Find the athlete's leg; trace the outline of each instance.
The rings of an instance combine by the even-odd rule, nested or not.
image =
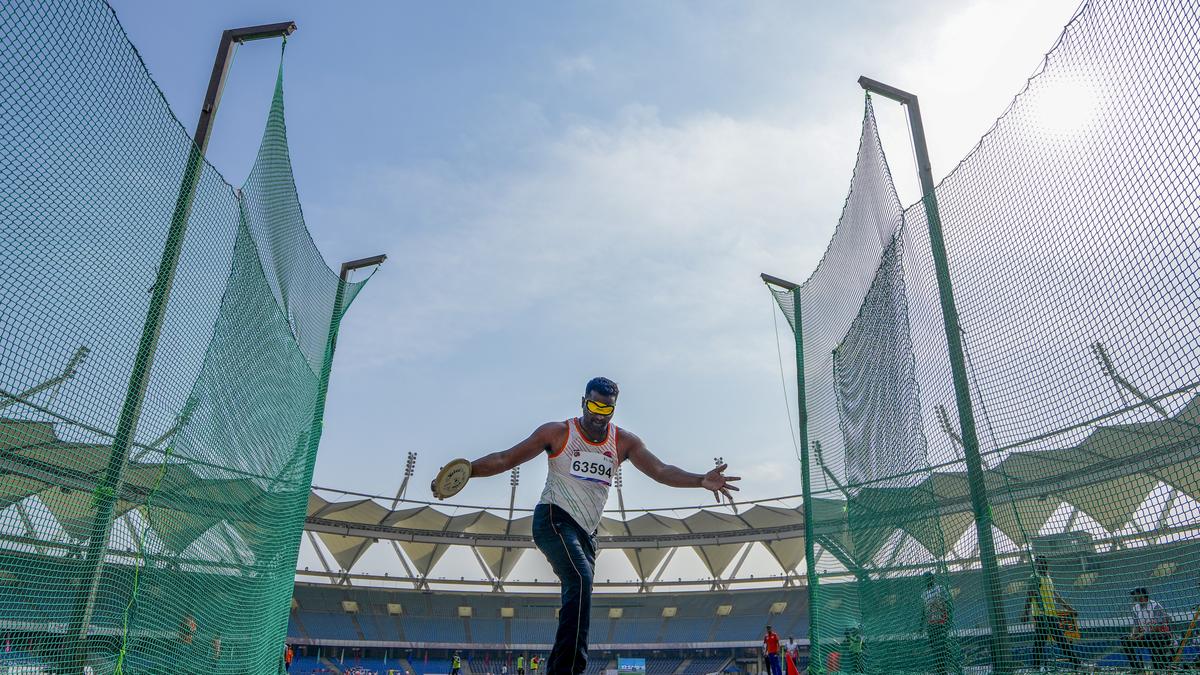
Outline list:
[[[1140,670],[1142,663],[1141,658],[1137,651],[1141,640],[1132,636],[1128,636],[1122,640],[1122,650],[1126,657],[1128,664],[1131,669]]]
[[[1053,633],[1055,641],[1063,655],[1072,666],[1078,666],[1080,662],[1075,648],[1074,641],[1067,637],[1062,624],[1056,621],[1053,625]]]
[[[1044,665],[1046,657],[1046,653],[1049,649],[1051,640],[1053,635],[1049,616],[1039,615],[1034,618],[1034,634],[1033,667],[1038,668]]]
[[[943,624],[930,624],[927,626],[933,664],[933,670],[936,675],[944,675],[947,671],[947,627]]]
[[[556,507],[540,504],[535,509],[532,529],[536,544],[546,557],[561,582],[562,590],[558,629],[546,670],[547,675],[579,675],[586,666],[588,634],[595,553],[594,544],[588,534],[583,532],[570,516]]]
[[[1171,641],[1170,633],[1152,633],[1147,636],[1146,640],[1151,656],[1151,663],[1154,670],[1164,670],[1170,667]]]

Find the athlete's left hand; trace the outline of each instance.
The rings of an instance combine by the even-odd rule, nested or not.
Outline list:
[[[735,502],[729,490],[737,491],[740,489],[731,482],[740,480],[740,477],[734,476],[725,476],[724,473],[728,465],[723,463],[704,475],[701,484],[702,487],[713,492],[719,503],[723,494],[731,503]]]

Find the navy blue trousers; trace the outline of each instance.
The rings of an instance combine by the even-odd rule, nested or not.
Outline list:
[[[579,675],[586,668],[588,639],[596,548],[594,537],[582,529],[566,511],[554,505],[538,504],[535,509],[532,525],[532,532],[535,543],[546,557],[561,583],[561,606],[558,626],[553,647],[547,663],[546,675]]]

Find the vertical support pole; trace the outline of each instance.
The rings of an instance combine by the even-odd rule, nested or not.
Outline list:
[[[310,426],[306,435],[298,441],[297,446],[303,441],[306,465],[305,471],[306,481],[310,481],[313,463],[323,429],[323,420],[331,371],[343,309],[346,288],[350,271],[364,267],[382,264],[386,259],[386,255],[379,255],[368,258],[342,263],[328,327],[326,346],[318,379],[310,421]],[[304,517],[302,513],[298,522],[290,525],[297,534],[296,544],[293,549],[298,557],[299,539],[303,530]],[[283,641],[286,637],[286,625],[283,625],[279,637],[282,641],[275,646],[281,651],[284,647]],[[346,570],[346,576],[338,580],[339,585],[344,580],[348,582],[349,570]],[[317,547],[318,555],[325,566],[325,561]],[[291,564],[294,569],[297,560],[293,558]]]
[[[81,565],[80,585],[63,639],[64,671],[81,674],[86,660],[86,639],[103,569],[125,466],[134,441],[185,237],[187,225],[204,165],[204,154],[227,73],[235,42],[290,34],[295,28],[294,23],[286,23],[223,31],[196,133],[188,153],[181,183],[157,271],[132,370],[114,434],[110,455],[93,494],[94,516],[88,531],[88,542]]]
[[[955,393],[970,495],[976,524],[990,631],[992,670],[996,675],[1006,675],[1012,671],[1009,653],[1007,629],[1002,600],[1002,591],[992,529],[993,517],[987,494],[956,306],[954,300],[951,277],[918,100],[917,96],[861,76],[858,83],[865,89],[899,102],[906,107],[916,156],[934,263]]]
[[[154,284],[148,309],[108,460],[95,489],[93,500],[95,511],[88,533],[88,540],[79,577],[83,582],[76,598],[65,638],[70,674],[83,672],[88,629],[101,577],[124,467],[134,440],[171,291],[180,256],[188,219],[203,166],[203,151],[194,143],[189,152],[181,185]]]
[[[765,283],[784,289],[790,293],[793,301],[793,315],[795,350],[797,373],[797,404],[801,451],[800,455],[801,467],[802,505],[804,511],[806,586],[809,609],[809,663],[808,672],[817,675],[824,672],[824,663],[821,656],[819,632],[819,582],[816,568],[814,515],[811,484],[810,447],[807,410],[801,299],[799,295],[800,285],[763,273],[761,277]]]
[[[812,495],[806,393],[801,301],[798,286],[792,288],[797,376],[797,400],[801,455],[802,502],[805,513],[805,557],[809,611],[809,635],[810,643],[808,672],[816,675],[824,672],[824,662],[820,648],[819,593],[819,581],[816,567],[813,500]]]

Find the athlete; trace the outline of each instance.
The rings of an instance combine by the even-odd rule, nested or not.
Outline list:
[[[1034,635],[1033,668],[1040,669],[1046,659],[1046,652],[1050,642],[1054,641],[1073,666],[1079,666],[1080,660],[1075,651],[1073,641],[1067,638],[1059,617],[1079,616],[1074,608],[1066,602],[1056,589],[1050,573],[1048,560],[1043,556],[1036,556],[1035,561],[1035,571],[1028,580],[1026,597],[1021,618],[1022,622],[1027,622],[1032,615],[1034,622]]]
[[[767,625],[763,641],[766,658],[767,669],[770,675],[782,675],[780,656],[780,642],[778,634],[774,632],[772,626]]]
[[[1172,668],[1171,650],[1174,642],[1170,626],[1171,617],[1161,604],[1150,598],[1148,588],[1139,586],[1129,593],[1135,600],[1132,608],[1133,624],[1131,632],[1122,642],[1122,647],[1131,669],[1141,671],[1144,665],[1138,652],[1138,647],[1145,647],[1150,652],[1152,669],[1157,673]]]
[[[525,657],[523,654],[518,656],[516,664],[517,671],[517,675],[525,675]]]
[[[937,581],[933,571],[927,571],[922,574],[927,588],[921,593],[922,622],[928,639],[935,675],[945,675],[950,669],[950,653],[948,647],[948,642],[953,620],[953,597],[945,587]]]
[[[451,662],[451,671],[450,675],[460,675],[461,671],[461,658],[459,652],[454,652]]]
[[[586,667],[593,576],[596,553],[595,537],[614,476],[626,459],[652,479],[667,486],[710,489],[720,502],[722,495],[732,501],[731,490],[739,490],[732,482],[740,478],[724,475],[725,463],[704,474],[688,472],[663,462],[649,451],[639,437],[612,424],[619,390],[617,384],[606,378],[595,378],[588,382],[581,403],[581,417],[540,425],[528,438],[509,449],[484,456],[470,463],[470,477],[495,476],[544,454],[550,463],[546,484],[533,516],[532,531],[535,544],[546,557],[562,585],[562,602],[555,642],[545,667],[546,675],[579,675]]]

